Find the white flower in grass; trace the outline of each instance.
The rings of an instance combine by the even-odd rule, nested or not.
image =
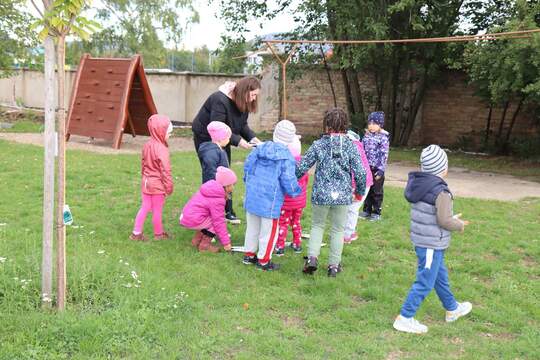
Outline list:
[[[5,226],[8,224],[6,223],[0,223],[0,226]]]
[[[138,280],[138,276],[136,272],[135,271],[131,271],[131,275],[133,279]]]
[[[95,231],[90,231],[89,234],[91,235],[95,233]]]
[[[100,250],[96,253],[100,254],[104,254],[105,252],[105,250]]]
[[[129,263],[128,262],[124,262],[124,265],[129,266]]]
[[[0,257],[0,263],[4,263],[7,259],[6,257]]]
[[[48,296],[49,295],[45,293],[43,294],[42,295],[42,301],[45,302],[52,302],[52,298]]]
[[[127,288],[131,288],[132,286],[132,284],[131,283],[127,283],[127,284],[122,285]]]

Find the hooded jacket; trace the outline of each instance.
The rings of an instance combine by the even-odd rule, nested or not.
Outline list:
[[[352,140],[356,147],[361,157],[363,167],[366,172],[366,187],[371,187],[373,184],[373,178],[372,174],[363,145],[362,141],[358,140]],[[356,187],[355,182],[353,176],[353,188],[355,188]]]
[[[218,145],[212,142],[203,142],[199,147],[198,152],[198,156],[201,164],[202,170],[202,183],[215,179],[217,167],[222,166],[229,168],[229,164],[226,152]]]
[[[388,159],[389,149],[389,133],[383,129],[375,134],[367,130],[362,141],[364,148],[370,167],[376,169],[372,176],[384,175]],[[378,172],[380,174],[375,174]]]
[[[163,194],[170,195],[173,191],[173,181],[172,179],[168,145],[166,141],[166,136],[170,121],[166,116],[156,114],[151,116],[148,121],[148,127],[151,138],[144,146],[142,151],[141,168],[142,180],[141,187],[141,191],[146,194]]]
[[[246,192],[244,204],[245,210],[250,213],[261,217],[275,219],[279,218],[282,205],[284,201],[284,193],[294,197],[299,195],[302,190],[298,184],[295,174],[295,161],[289,150],[285,145],[271,141],[267,141],[254,148],[246,160],[244,166],[244,181],[246,185]]]
[[[358,194],[364,194],[366,183],[366,172],[362,164],[360,155],[356,147],[348,137],[344,134],[325,134],[318,140],[313,143],[297,166],[295,175],[299,178],[303,176],[312,166],[316,164],[315,177],[313,185],[312,198],[312,204],[329,206],[336,205],[350,205],[352,202],[352,195],[353,191],[352,180],[354,178],[356,188],[353,190]]]
[[[303,209],[306,207],[307,189],[308,184],[309,180],[309,174],[306,174],[297,181],[301,189],[301,194],[295,197],[292,197],[288,195],[285,195],[284,202],[281,210],[292,210]],[[301,160],[301,156],[297,156],[295,159],[297,163]]]
[[[211,180],[204,183],[183,208],[180,224],[188,228],[195,228],[204,222],[206,219],[211,218],[213,227],[222,245],[228,245],[231,241],[227,230],[224,213],[225,214],[226,193],[224,187],[215,180]]]
[[[237,147],[242,138],[249,142],[255,137],[255,133],[249,128],[247,121],[249,113],[247,112],[243,113],[239,111],[234,101],[229,96],[232,86],[231,82],[226,82],[217,91],[210,95],[201,108],[192,123],[192,130],[196,138],[201,142],[212,141],[206,127],[212,121],[220,121],[225,123],[231,128],[232,132],[230,143]]]
[[[437,209],[436,204],[438,196],[443,192],[452,195],[446,182],[438,176],[423,172],[411,172],[408,177],[408,181],[405,190],[405,198],[412,204],[411,209],[411,221],[410,230],[411,240],[415,246],[439,250],[446,249],[449,245],[451,237],[451,232],[439,225],[437,217]]]

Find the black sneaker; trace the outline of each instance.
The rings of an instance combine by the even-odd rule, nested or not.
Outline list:
[[[235,214],[229,213],[225,215],[226,221],[230,223],[230,224],[237,225],[241,224],[241,220],[234,215]]]
[[[293,243],[291,243],[290,246],[292,250],[296,253],[301,253],[302,251],[302,249],[301,245],[297,245]]]
[[[274,271],[279,270],[280,266],[279,264],[274,263],[270,261],[267,263],[263,265],[264,264],[260,264],[257,260],[256,267],[257,269],[265,271]]]
[[[370,213],[363,211],[359,214],[359,218],[361,219],[365,219],[366,220],[370,218],[371,217],[371,213]]]
[[[304,257],[304,259],[306,259],[303,270],[304,273],[307,274],[311,275],[317,270],[318,264],[318,259],[315,257],[313,256],[309,256],[311,257]]]
[[[255,256],[247,256],[247,255],[243,257],[243,264],[249,265],[258,263],[257,262],[257,257]]]
[[[329,265],[328,268],[328,276],[331,277],[336,277],[338,273],[342,272],[343,270],[341,264],[336,265]]]
[[[285,249],[283,248],[276,248],[275,251],[275,255],[278,256],[283,256],[285,253]]]
[[[368,220],[371,221],[375,222],[381,220],[381,215],[379,214],[372,214],[369,218]]]

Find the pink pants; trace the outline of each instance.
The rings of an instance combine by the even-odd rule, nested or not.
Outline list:
[[[162,218],[162,211],[164,206],[165,200],[165,194],[149,194],[141,193],[142,199],[142,204],[140,209],[137,214],[133,231],[135,233],[141,233],[143,230],[145,220],[148,213],[152,211],[152,221],[155,235],[160,235],[163,233]]]
[[[185,227],[192,230],[199,230],[197,231],[204,230],[204,229],[212,233],[215,233],[214,226],[213,228],[213,223],[211,217],[206,217],[202,223],[196,226],[190,227]],[[179,220],[181,222],[183,215],[183,213],[182,213]],[[185,226],[183,225],[180,223],[181,226]]]
[[[279,248],[285,248],[285,242],[288,232],[288,227],[291,226],[292,230],[293,238],[293,242],[296,246],[301,244],[301,223],[300,221],[302,216],[303,210],[301,207],[300,209],[288,210],[282,210],[279,220],[279,232],[276,247]]]

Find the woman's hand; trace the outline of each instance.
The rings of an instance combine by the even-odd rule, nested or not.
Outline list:
[[[238,147],[240,147],[244,149],[250,149],[254,146],[243,139],[241,139],[238,145]]]
[[[256,137],[255,137],[251,139],[250,143],[258,145],[262,143],[261,140]]]

